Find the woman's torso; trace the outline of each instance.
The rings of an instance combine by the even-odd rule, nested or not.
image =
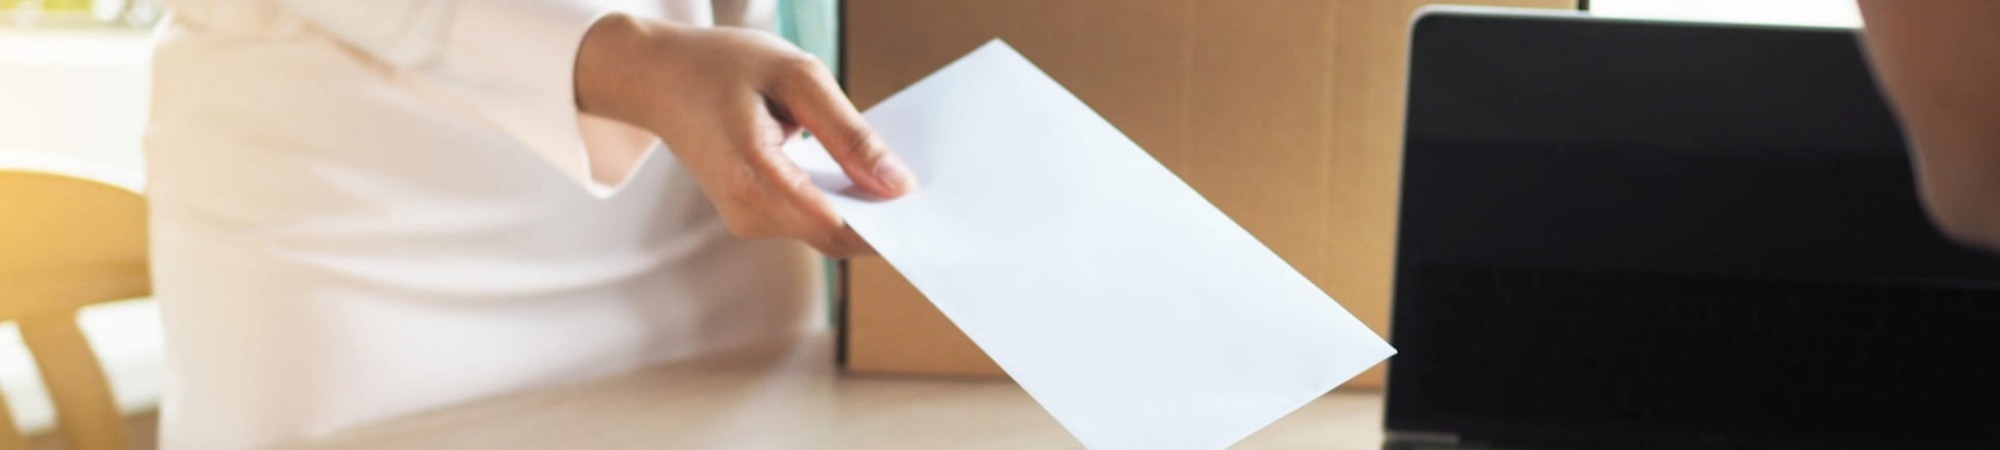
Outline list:
[[[265,0],[189,2],[162,31],[155,59],[153,114],[146,140],[157,294],[165,315],[171,376],[165,405],[163,441],[171,448],[224,448],[266,444],[483,396],[611,372],[755,340],[793,334],[816,323],[820,264],[810,251],[790,242],[733,240],[686,172],[660,150],[614,196],[599,200],[509,137],[437,92],[424,77],[378,64]]]

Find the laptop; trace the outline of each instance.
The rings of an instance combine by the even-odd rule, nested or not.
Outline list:
[[[1953,244],[1931,226],[1919,204],[1903,137],[1871,78],[1852,29],[1667,22],[1492,9],[1430,9],[1415,19],[1412,43],[1391,339],[1400,352],[1389,366],[1386,402],[1387,448],[1608,449],[1820,449],[2000,448],[2000,349],[2000,258]]]

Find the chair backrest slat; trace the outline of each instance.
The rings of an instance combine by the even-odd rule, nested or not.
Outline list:
[[[126,425],[101,366],[76,320],[79,308],[92,304],[150,295],[145,201],[133,185],[96,176],[107,172],[100,167],[72,166],[40,160],[25,170],[0,159],[0,321],[17,321],[23,339],[34,356],[56,411],[56,424],[70,450],[123,450],[130,447]],[[27,446],[4,403],[0,401],[0,450],[18,449]]]
[[[44,314],[60,313],[103,302],[143,297],[150,294],[150,276],[145,261],[124,261],[91,264],[31,271],[11,272],[0,270],[0,321],[13,320]],[[7,227],[0,224],[0,231]]]
[[[19,323],[23,340],[34,354],[39,369],[52,399],[56,399],[57,423],[71,450],[122,450],[130,447],[127,430],[103,371],[76,321],[75,310],[67,313],[47,314],[22,319]]]
[[[0,450],[23,450],[27,447],[25,439],[16,425],[10,409],[6,407],[5,396],[0,394]]]

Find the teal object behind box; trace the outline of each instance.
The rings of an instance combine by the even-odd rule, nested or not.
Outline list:
[[[839,0],[779,0],[777,24],[778,32],[785,38],[821,59],[834,73],[839,73],[838,46],[839,28],[837,13]]]
[[[840,0],[779,0],[776,21],[777,32],[787,40],[819,58],[834,73],[839,73],[839,23],[837,15]],[[839,310],[839,261],[827,260],[823,266],[826,283],[826,295],[829,320],[837,321]]]

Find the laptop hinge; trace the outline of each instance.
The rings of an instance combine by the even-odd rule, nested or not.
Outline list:
[[[1456,433],[1444,432],[1404,431],[1388,431],[1385,436],[1388,441],[1401,443],[1441,445],[1455,445],[1461,442],[1460,436]]]

